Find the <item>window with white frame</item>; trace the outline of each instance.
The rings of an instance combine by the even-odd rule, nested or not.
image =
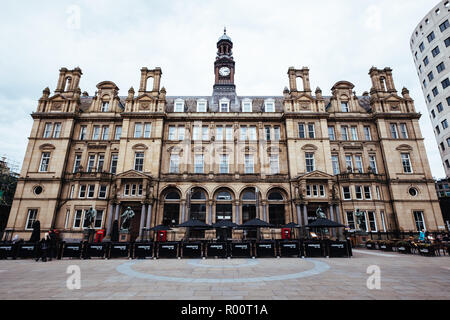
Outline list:
[[[369,211],[367,212],[368,220],[371,233],[372,232],[376,232],[378,231],[377,227],[376,216],[375,212],[371,211]]]
[[[315,169],[315,164],[314,153],[305,153],[305,160],[306,168],[306,172],[313,172]]]
[[[364,211],[362,216],[361,217],[361,221],[359,225],[360,229],[366,232],[370,231],[368,229],[366,214],[366,212]]]
[[[410,154],[408,153],[402,153],[401,156],[402,164],[403,168],[403,172],[406,173],[413,173],[410,159]]]
[[[82,154],[75,154],[75,158],[74,162],[73,173],[75,173],[79,170],[81,163]]]
[[[92,172],[95,167],[95,156],[96,155],[93,154],[89,155],[88,162],[87,172]]]
[[[249,154],[245,155],[245,173],[248,174],[253,174],[254,172],[254,162],[253,155],[247,155]]]
[[[199,155],[195,155],[194,164],[194,173],[200,174],[204,173],[204,155],[202,154],[197,154]]]
[[[351,155],[347,155],[345,156],[346,162],[346,170],[349,172],[353,172],[353,160]]]
[[[93,130],[92,140],[99,140],[100,138],[100,126],[95,126],[94,125]]]
[[[357,127],[355,126],[353,126],[349,129],[351,129],[351,140],[355,140],[354,141],[358,140]]]
[[[27,217],[26,228],[24,229],[31,230],[33,226],[33,224],[37,219],[38,210],[36,209],[30,209],[29,208]]]
[[[170,158],[170,165],[169,172],[172,173],[179,173],[179,155],[177,154],[172,154]]]
[[[207,110],[207,101],[205,99],[201,99],[197,101],[197,112],[206,112]]]
[[[144,138],[150,138],[151,136],[151,123],[145,123],[144,126]]]
[[[355,155],[355,163],[356,171],[359,173],[363,173],[363,169],[362,156],[360,155]]]
[[[95,194],[95,185],[88,185],[88,189],[87,198],[94,198]]]
[[[85,198],[86,196],[86,185],[80,185],[79,190],[79,198]]]
[[[365,140],[370,141],[371,139],[372,141],[371,136],[370,126],[364,126],[364,130]]]
[[[274,126],[274,141],[279,141],[281,137],[281,133],[280,126]]]
[[[304,139],[306,137],[305,132],[305,125],[304,123],[300,123],[298,124],[299,134],[299,138]]]
[[[381,200],[381,192],[379,187],[377,186],[376,185],[376,190],[377,200]]]
[[[78,209],[80,210],[75,210],[74,219],[73,228],[79,228],[81,227],[81,223],[83,215],[83,210],[82,210]]]
[[[413,214],[417,231],[421,231],[422,229],[426,231],[426,227],[423,214],[423,211],[414,211]]]
[[[207,126],[203,126],[202,129],[202,140],[204,141],[208,141],[209,139],[209,127]]]
[[[172,141],[176,140],[176,127],[174,126],[169,126],[169,133],[168,138],[171,142]]]
[[[373,173],[377,174],[379,172],[377,171],[376,156],[374,155],[369,155],[369,165],[372,170]]]
[[[232,141],[233,139],[233,128],[231,126],[227,126],[225,129],[226,133],[226,140],[228,141]]]
[[[351,230],[355,230],[356,227],[355,223],[355,219],[353,211],[346,211],[347,224]]]
[[[279,155],[277,154],[271,154],[270,157],[270,170],[271,174],[278,174],[280,173],[279,164]]]
[[[338,155],[332,155],[332,162],[333,174],[336,175],[340,173],[339,160]]]
[[[122,132],[122,126],[116,126],[115,131],[115,135],[114,139],[116,140],[120,140]]]
[[[397,124],[390,124],[391,133],[391,137],[394,139],[398,139],[398,133]]]
[[[43,138],[49,138],[51,137],[52,129],[52,125],[53,127],[52,123],[46,123],[45,126],[44,131]]]
[[[185,128],[184,126],[180,126],[177,128],[178,134],[178,139],[179,141],[183,141],[185,138]]]
[[[219,102],[220,110],[219,108],[220,112],[229,112],[229,107],[230,101],[227,99],[221,99]]]
[[[103,172],[104,162],[104,154],[100,154],[98,155],[97,164],[97,172]]]
[[[359,185],[355,185],[355,199],[358,200],[363,200],[363,197],[362,186]]]
[[[81,126],[80,129],[80,134],[79,139],[82,140],[86,140],[87,132],[87,126]]]
[[[264,127],[265,135],[265,140],[267,141],[271,141],[271,128],[270,126],[266,126]]]
[[[109,108],[109,102],[103,102],[101,108],[101,112],[108,112]]]
[[[366,200],[371,200],[372,198],[371,191],[371,187],[369,186],[364,186],[364,196]]]
[[[220,160],[219,169],[221,174],[228,174],[229,172],[229,155],[223,154],[224,155],[220,155]]]
[[[406,123],[400,123],[400,128],[401,134],[403,139],[408,139],[408,134],[407,127]]]
[[[252,100],[248,99],[244,99],[242,102],[242,111],[245,112],[252,112]]]
[[[255,126],[250,126],[249,128],[249,132],[250,140],[252,141],[256,141],[257,139],[257,131]]]
[[[100,229],[102,227],[103,217],[104,211],[102,210],[96,210],[96,214],[94,222],[94,228],[96,229]]]
[[[107,186],[105,185],[100,185],[98,196],[98,198],[103,199],[107,198],[106,197],[107,191]]]
[[[50,152],[43,152],[41,156],[40,166],[39,167],[39,172],[48,172],[49,168],[50,156]]]
[[[200,140],[200,127],[198,126],[193,126],[193,135],[192,139],[195,140]]]
[[[275,104],[273,100],[271,98],[270,100],[266,100],[265,103],[265,112],[275,112]]]
[[[142,123],[135,123],[134,138],[141,138],[142,136]]]
[[[70,209],[67,209],[66,212],[64,227],[64,229],[68,229],[69,225],[70,213]]]
[[[342,187],[343,193],[343,199],[346,200],[350,200],[352,199],[350,190],[350,186],[344,186]]]
[[[125,184],[124,187],[124,196],[129,196],[130,194],[130,186],[129,184]]]
[[[58,138],[60,137],[61,129],[61,123],[55,123],[53,135],[53,138]]]
[[[178,100],[175,100],[174,107],[174,112],[184,112],[184,107],[185,105],[184,100],[180,99],[176,99]]]
[[[384,233],[385,232],[387,231],[385,217],[384,211],[380,211],[380,216],[383,229]]]
[[[118,159],[118,155],[116,154],[112,154],[111,160],[110,173],[115,174],[116,174],[117,170]]]
[[[349,107],[348,102],[341,102],[341,111],[344,112],[349,112]]]
[[[216,126],[216,134],[215,139],[216,141],[220,141],[223,140],[223,128],[222,126],[218,126],[217,128]]]
[[[144,157],[144,153],[140,152],[136,152],[138,153],[135,153],[135,163],[134,170],[141,172],[143,172]]]
[[[69,199],[73,199],[74,195],[75,185],[71,185],[69,196]]]
[[[315,139],[315,130],[314,125],[313,123],[309,123],[308,126],[308,137],[313,139],[314,137]]]
[[[104,126],[102,130],[102,140],[108,140],[109,138],[109,128],[108,126]]]
[[[333,141],[335,140],[335,131],[333,126],[329,126],[328,128],[328,132],[329,138],[332,142]]]
[[[247,139],[247,127],[245,126],[241,126],[240,129],[240,140],[242,141],[246,141]]]
[[[341,126],[341,134],[342,140],[347,141],[348,139],[348,127],[346,126]]]

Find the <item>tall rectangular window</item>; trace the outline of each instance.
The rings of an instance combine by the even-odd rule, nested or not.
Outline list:
[[[351,128],[351,139],[355,141],[356,140],[358,140],[357,129],[357,127],[353,126]]]
[[[203,126],[202,129],[202,140],[205,141],[209,140],[209,127],[207,126]]]
[[[200,127],[198,126],[194,126],[193,129],[193,140],[200,140]]]
[[[179,155],[177,154],[172,154],[170,158],[170,165],[169,172],[172,173],[179,173]]]
[[[227,126],[225,129],[226,139],[228,141],[232,141],[233,139],[233,128],[231,126]]]
[[[270,157],[270,166],[271,174],[278,174],[280,173],[279,164],[279,155],[277,154],[271,154]]]
[[[122,132],[122,126],[116,126],[115,131],[115,137],[114,139],[116,140],[120,140]]]
[[[98,197],[101,199],[105,199],[106,198],[107,186],[105,185],[100,185]]]
[[[74,195],[75,187],[75,185],[71,185],[69,196],[69,199],[73,199]]]
[[[73,228],[80,228],[81,226],[82,214],[83,216],[83,210],[76,210],[75,212],[74,219]]]
[[[205,173],[204,172],[204,156],[202,155],[195,155],[194,164],[194,173],[199,174]]]
[[[95,167],[95,155],[91,155],[93,154],[89,155],[88,162],[87,172],[92,172]]]
[[[141,138],[142,136],[142,123],[135,123],[134,138]]]
[[[45,126],[44,131],[43,138],[49,138],[51,137],[52,127],[52,123],[46,123]]]
[[[86,185],[80,185],[79,190],[79,198],[85,198],[86,196]]]
[[[381,200],[381,192],[379,187],[377,186],[376,185],[376,190],[377,200]]]
[[[352,157],[351,155],[347,155],[345,156],[346,162],[346,167],[347,171],[352,172],[353,172],[353,162]]]
[[[92,140],[99,140],[100,138],[100,126],[94,126],[93,129],[93,133]]]
[[[223,139],[223,127],[219,126],[220,127],[216,127],[216,135],[215,140],[218,141],[222,141]]]
[[[270,141],[271,139],[271,127],[269,126],[265,126],[265,137],[266,141]]]
[[[363,169],[362,156],[360,155],[355,155],[355,166],[358,173],[363,173]]]
[[[377,173],[376,157],[375,155],[369,155],[369,165],[372,170],[373,173],[377,174],[378,172]]]
[[[438,89],[436,88],[438,87],[434,87],[432,90],[433,96],[436,97],[439,93]]]
[[[431,43],[435,38],[434,32],[432,31],[427,37],[428,42]]]
[[[86,140],[87,128],[86,126],[81,126],[80,129],[80,134],[79,139],[82,140]]]
[[[395,124],[390,124],[391,133],[391,137],[394,139],[398,139],[398,134],[397,125]]]
[[[102,140],[108,140],[109,138],[109,128],[108,126],[104,126],[102,132]]]
[[[341,111],[344,112],[349,112],[349,109],[348,102],[341,102]]]
[[[103,172],[104,162],[104,154],[100,154],[98,155],[97,164],[97,172]]]
[[[95,194],[95,185],[88,185],[88,192],[87,197],[90,198],[94,198]]]
[[[118,156],[117,154],[112,154],[111,161],[110,171],[112,174],[116,174],[117,170]]]
[[[369,186],[364,186],[364,196],[366,200],[371,200],[372,198],[371,191],[371,187]]]
[[[400,123],[400,128],[401,134],[403,139],[408,139],[408,136],[407,127],[406,123]]]
[[[332,162],[333,174],[336,175],[340,173],[339,162],[338,156],[336,155],[332,155]]]
[[[363,200],[363,196],[362,187],[359,185],[355,185],[355,196],[356,200]]]
[[[36,209],[30,209],[29,208],[27,217],[26,228],[27,230],[31,230],[33,227],[33,223],[37,220],[37,216],[38,210]]]
[[[315,131],[314,124],[308,124],[308,134],[309,138],[315,138]]]
[[[279,141],[280,139],[280,127],[278,126],[274,126],[274,141]]]
[[[183,141],[185,138],[185,127],[183,126],[179,126],[178,129],[178,139],[179,141]]]
[[[256,127],[254,126],[250,126],[249,130],[250,140],[252,141],[256,141],[257,139]],[[279,126],[278,129],[279,131]]]
[[[342,187],[343,191],[343,196],[344,200],[351,200],[351,197],[350,186],[344,186]]]
[[[365,140],[369,141],[373,140],[371,138],[371,135],[370,126],[364,126],[364,130]]]
[[[346,126],[342,126],[341,128],[341,132],[342,140],[347,141],[348,139],[348,127]]]
[[[60,137],[61,129],[61,123],[55,123],[53,135],[53,138],[58,138]]]
[[[439,113],[443,111],[443,108],[442,103],[438,103],[438,106],[437,104],[436,108]]]
[[[80,168],[82,155],[80,154],[75,154],[75,158],[73,171],[74,173],[78,171],[79,169]]]
[[[329,138],[332,142],[333,141],[335,140],[335,133],[334,128],[333,126],[329,126],[328,128],[328,132]]]
[[[150,138],[151,134],[151,123],[145,123],[144,128],[144,138]]]
[[[444,119],[441,123],[444,130],[447,128],[448,128],[448,123],[447,119]]]
[[[143,172],[144,157],[144,153],[136,153],[135,156],[135,166],[134,170],[141,172]]]
[[[96,215],[94,221],[94,228],[96,229],[100,229],[102,227],[103,215],[104,211],[102,210],[97,210]]]
[[[101,108],[101,112],[108,112],[109,107],[109,103],[107,102],[103,102]]]
[[[241,126],[240,131],[240,140],[244,141],[247,140],[247,127],[245,126]]]
[[[301,123],[299,125],[298,123],[299,133],[299,138],[304,139],[305,137],[305,124]]]
[[[438,46],[436,46],[432,51],[432,53],[433,57],[437,56],[440,52],[440,50]]]
[[[377,232],[377,226],[375,212],[371,211],[368,211],[368,218],[370,230],[372,232]]]
[[[307,153],[305,154],[306,168],[306,172],[313,172],[315,170],[315,166],[314,153]]]
[[[355,220],[353,211],[348,211],[346,212],[347,224],[351,230],[355,230],[356,226],[355,225]]]
[[[168,138],[170,141],[174,141],[176,138],[176,127],[174,126],[169,126],[169,134]]]
[[[220,167],[219,169],[221,174],[228,174],[229,172],[229,156],[227,155],[220,155]]]
[[[254,164],[253,155],[245,155],[245,173],[248,174],[253,174],[254,172]]]
[[[410,158],[410,154],[408,153],[402,153],[401,156],[402,164],[404,173],[412,173],[412,170]]]
[[[423,211],[414,211],[413,213],[416,227],[417,231],[426,230],[426,226],[424,220]]]
[[[41,156],[41,160],[39,170],[39,172],[47,172],[49,168],[50,154],[49,152],[43,152]]]

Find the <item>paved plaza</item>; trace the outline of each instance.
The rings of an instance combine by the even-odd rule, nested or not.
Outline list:
[[[224,299],[228,300],[319,299],[450,299],[450,256],[428,257],[357,249],[352,258],[325,258],[303,259],[297,258],[265,259],[222,259],[188,260],[184,259],[136,260],[119,259],[111,260],[55,260],[45,263],[32,260],[16,260],[0,261],[0,299],[96,299],[211,300]],[[73,275],[66,272],[71,265],[79,266],[81,273],[81,289],[72,290],[67,289],[67,279]],[[367,267],[377,265],[381,273],[381,289],[367,289],[367,279],[372,275],[367,273]]]

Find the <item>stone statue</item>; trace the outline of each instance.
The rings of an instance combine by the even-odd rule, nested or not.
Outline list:
[[[135,212],[130,208],[132,207],[127,207],[126,211],[121,215],[121,218],[123,218],[121,226],[121,232],[128,232],[130,227],[131,219],[135,216]]]
[[[363,223],[363,218],[365,214],[365,212],[363,211],[358,210],[360,209],[356,209],[355,213],[356,219],[357,217],[357,221],[358,229],[361,231],[366,231],[361,228],[362,221]]]
[[[85,224],[86,228],[91,229],[95,219],[96,215],[96,210],[92,207],[86,212],[84,226]]]
[[[326,219],[326,215],[322,209],[320,205],[316,211],[316,214],[317,218],[322,218]]]

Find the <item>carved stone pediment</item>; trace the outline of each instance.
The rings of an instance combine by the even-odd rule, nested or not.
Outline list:
[[[330,180],[334,180],[335,178],[334,176],[318,170],[311,172],[299,177],[299,182],[302,180],[310,180],[308,179],[317,180],[325,180],[323,179]]]
[[[312,144],[308,144],[304,145],[301,149],[305,151],[314,151],[318,150],[318,147]]]
[[[39,149],[43,151],[50,150],[54,150],[55,148],[55,146],[51,144],[47,144],[49,143],[45,144],[44,144],[39,147]]]
[[[143,144],[137,144],[133,146],[132,149],[135,150],[147,150],[148,148],[149,147]]]
[[[343,149],[348,150],[363,150],[363,144],[359,142],[347,142],[342,144]]]
[[[401,151],[411,151],[414,149],[409,145],[403,144],[399,146],[396,149],[396,150]]]
[[[151,177],[140,172],[134,170],[130,170],[128,171],[127,171],[118,175],[117,176],[118,179],[151,179]]]

